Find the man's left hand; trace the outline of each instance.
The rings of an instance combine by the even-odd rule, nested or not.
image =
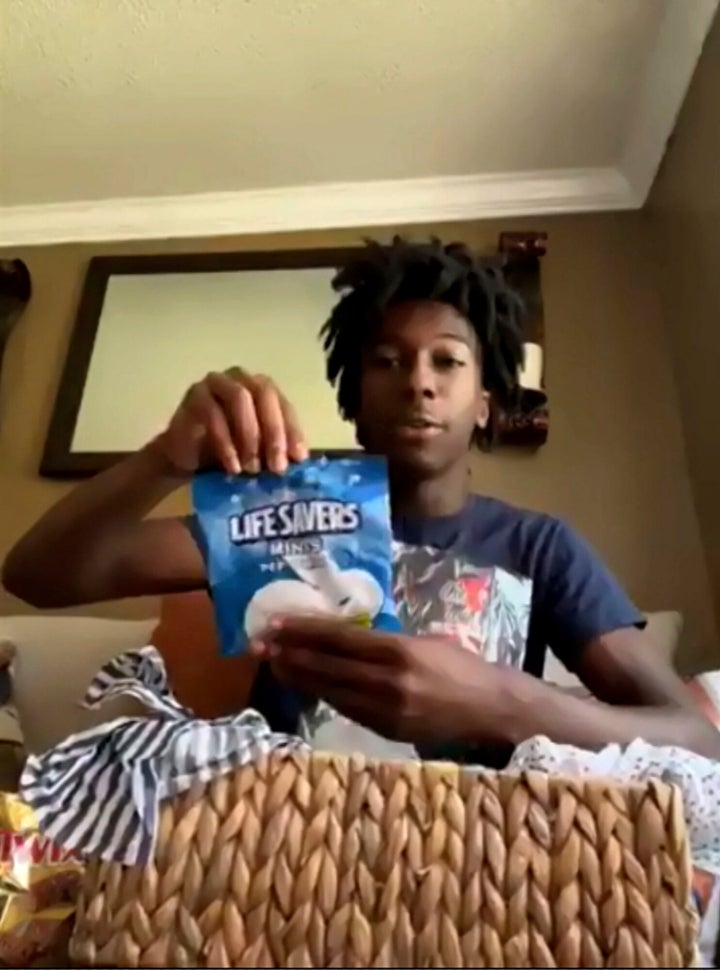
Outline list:
[[[480,735],[494,736],[500,716],[499,669],[447,637],[415,637],[382,633],[339,620],[304,616],[277,619],[259,643],[253,646],[255,654],[269,659],[277,679],[297,689],[322,698],[346,716],[390,738],[411,742],[460,740],[473,741]]]

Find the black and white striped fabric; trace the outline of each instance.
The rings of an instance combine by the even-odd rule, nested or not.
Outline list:
[[[254,710],[246,710],[238,715],[209,721],[199,719],[176,700],[169,689],[164,662],[156,649],[150,646],[120,655],[101,669],[87,690],[83,706],[93,710],[114,697],[127,694],[139,700],[154,713],[154,717],[122,717],[73,736],[43,754],[29,757],[20,782],[21,795],[36,813],[40,830],[57,845],[80,854],[129,864],[144,863],[153,856],[160,801],[188,789],[196,781],[204,782],[271,751],[304,749],[308,746],[300,738],[272,732],[264,718]]]

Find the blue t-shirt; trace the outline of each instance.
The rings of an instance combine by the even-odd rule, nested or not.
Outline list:
[[[437,518],[398,518],[393,519],[395,596],[405,630],[414,635],[451,636],[487,660],[513,666],[541,678],[546,648],[550,648],[571,671],[575,668],[584,646],[599,635],[625,627],[643,624],[644,619],[594,551],[562,520],[511,506],[496,499],[472,496],[459,514]],[[267,665],[262,664],[250,700],[275,730],[296,734],[301,714],[314,701],[276,683]],[[501,767],[512,753],[508,747],[458,748],[439,739],[437,744],[417,746],[424,758],[444,758]]]

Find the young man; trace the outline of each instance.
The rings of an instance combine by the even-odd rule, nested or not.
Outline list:
[[[386,736],[415,743],[423,755],[501,764],[517,742],[536,734],[590,748],[641,737],[656,744],[672,743],[720,757],[720,736],[694,712],[681,682],[647,645],[642,618],[611,574],[582,540],[563,522],[468,493],[468,452],[488,421],[490,394],[502,400],[513,394],[522,353],[519,325],[520,304],[499,273],[482,268],[462,245],[394,243],[390,247],[370,246],[334,282],[342,296],[323,330],[329,379],[336,385],[339,410],[356,425],[358,441],[366,450],[388,456],[396,556],[396,587],[407,634],[392,636],[321,618],[279,617],[254,649],[264,658],[253,701],[277,729],[295,731],[305,696],[322,697],[344,715]],[[209,375],[190,389],[162,434],[130,458],[82,485],[54,506],[9,553],[2,575],[7,589],[38,607],[55,608],[114,598],[191,590],[207,585],[203,557],[187,521],[146,517],[157,503],[204,465],[219,464],[230,472],[256,472],[264,465],[278,472],[308,452],[294,409],[270,379],[237,369]],[[514,588],[516,613],[502,645],[484,643],[482,599],[489,569],[499,585]],[[599,701],[568,696],[541,681],[546,644],[583,679]]]

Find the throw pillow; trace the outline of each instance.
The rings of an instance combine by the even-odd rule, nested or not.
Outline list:
[[[257,662],[248,656],[224,657],[220,655],[211,600],[204,591],[167,596],[162,601],[160,621],[152,635],[152,642],[162,655],[165,662],[171,687],[178,700],[204,719],[235,714],[246,706],[257,669]]]
[[[125,698],[112,701],[97,711],[88,711],[79,706],[85,690],[100,667],[115,655],[149,644],[156,620],[134,621],[60,615],[33,615],[29,616],[0,617],[0,641],[8,641],[14,646],[15,656],[12,665],[12,692],[26,751],[30,753],[39,753],[74,733],[122,715],[136,714],[144,709],[137,703]]]

